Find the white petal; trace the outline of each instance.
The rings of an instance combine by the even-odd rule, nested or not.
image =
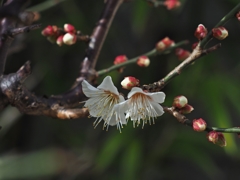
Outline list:
[[[114,106],[114,110],[119,113],[123,113],[127,111],[129,109],[128,104],[128,100],[123,102],[122,102],[115,105]]]
[[[165,93],[161,92],[156,92],[154,93],[147,93],[147,95],[151,97],[153,101],[157,102],[158,103],[163,103],[165,99],[165,95],[166,97]]]
[[[93,117],[99,117],[98,113],[99,115],[99,110],[96,103],[97,102],[96,98],[91,98],[87,100],[84,106],[88,108],[89,110],[89,114]]]
[[[157,114],[157,116],[162,116],[160,115],[164,114],[164,112],[162,106],[155,102],[151,102],[151,104]]]
[[[82,84],[82,88],[83,92],[87,97],[91,97],[95,94],[98,94],[100,90],[94,87],[85,80],[83,80]]]
[[[133,95],[137,93],[141,93],[145,94],[142,89],[137,87],[133,87],[129,93],[128,94],[128,98],[132,97]]]
[[[98,89],[107,90],[117,95],[119,95],[119,93],[117,89],[114,85],[110,76],[106,76],[108,77],[105,77],[102,83],[97,87]]]
[[[121,95],[119,95],[119,103],[123,102],[124,101],[125,101],[124,97]]]
[[[113,115],[110,120],[108,124],[112,126],[116,125],[120,123],[121,124],[126,124],[127,123],[125,117],[124,113],[117,113],[117,111],[115,116]]]

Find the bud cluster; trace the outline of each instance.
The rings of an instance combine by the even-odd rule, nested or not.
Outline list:
[[[74,26],[70,24],[65,24],[63,29],[58,27],[54,25],[49,25],[41,31],[42,35],[47,37],[47,38],[50,42],[58,44],[60,46],[62,46],[64,44],[68,45],[72,45],[76,43],[77,39],[76,30]]]
[[[212,29],[212,33],[213,37],[214,37],[219,40],[223,40],[224,39],[228,36],[228,32],[226,28],[222,26],[218,27]],[[199,41],[206,37],[208,32],[204,25],[203,24],[199,24],[194,34],[195,36]],[[237,19],[240,19],[240,12],[236,14]]]
[[[190,104],[189,106],[188,101],[186,97],[181,95],[176,97],[175,96],[173,103],[173,105],[172,106],[178,109],[181,114],[187,114],[194,110],[194,109]]]

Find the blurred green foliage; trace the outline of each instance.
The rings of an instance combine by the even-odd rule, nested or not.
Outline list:
[[[225,135],[228,145],[224,149],[207,142],[206,134],[193,132],[189,127],[180,124],[167,113],[156,120],[155,125],[133,128],[131,122],[123,129],[121,134],[112,126],[108,132],[102,131],[101,123],[95,130],[92,126],[93,119],[81,119],[66,121],[44,117],[38,117],[19,114],[15,108],[8,108],[0,115],[0,125],[4,127],[0,132],[1,143],[0,148],[0,179],[112,179],[116,180],[151,179],[229,179],[239,177],[240,173],[238,169],[240,161],[239,151],[240,145],[236,135],[232,134]],[[187,39],[191,42],[183,48],[191,50],[191,44],[197,41],[193,35],[194,31],[198,24],[204,24],[209,30],[228,12],[240,1],[236,0],[227,1],[211,0],[203,0],[199,1],[183,0],[180,8],[169,12],[163,7],[155,8],[151,7],[143,0],[135,0],[123,4],[118,11],[105,43],[97,65],[97,70],[111,66],[116,55],[125,54],[130,58],[137,56],[151,50],[159,40],[167,36],[177,42]],[[222,42],[222,48],[198,60],[166,86],[164,91],[167,95],[165,106],[170,106],[174,97],[178,95],[185,95],[195,110],[188,117],[192,119],[202,117],[210,126],[224,127],[239,126],[240,108],[239,104],[240,50],[240,23],[235,19],[227,23],[226,27],[229,31],[229,37]],[[70,88],[78,74],[80,65],[85,53],[86,43],[77,43],[76,45],[59,47],[48,42],[41,34],[41,29],[18,37],[13,46],[22,50],[9,55],[5,73],[15,72],[26,61],[31,59],[33,70],[32,76],[26,81],[26,86],[32,89],[37,94],[44,95],[59,94]],[[71,0],[63,0],[53,6],[56,1],[46,0],[48,1],[34,0],[28,7],[40,12],[41,17],[38,22],[43,24],[43,28],[48,25],[62,26],[66,23],[74,24],[82,33],[90,35],[104,6],[103,0],[98,1],[94,0],[83,1]],[[120,88],[120,81],[126,76],[135,76],[144,84],[152,83],[162,78],[171,70],[180,63],[174,53],[167,54],[151,58],[151,65],[146,69],[131,65],[121,74],[116,71],[109,73],[121,92],[128,93]],[[215,40],[208,45],[213,45],[219,42]],[[102,76],[97,82],[101,82]]]

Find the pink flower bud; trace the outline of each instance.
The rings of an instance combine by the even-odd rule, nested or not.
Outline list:
[[[130,76],[127,77],[126,76],[122,82],[121,81],[122,88],[130,90],[131,89],[134,87],[139,86],[139,80],[134,77]]]
[[[64,24],[64,31],[67,32],[75,33],[76,31],[74,26],[70,24]]]
[[[214,37],[220,40],[222,40],[226,38],[228,36],[228,32],[225,27],[216,27],[218,28],[213,28],[212,31]]]
[[[137,61],[137,65],[139,65],[141,67],[148,67],[150,63],[150,61],[148,57],[146,56],[140,56]]]
[[[66,33],[63,37],[63,43],[67,45],[71,45],[75,44],[77,40],[77,36],[75,34],[71,33]]]
[[[120,55],[116,57],[114,61],[115,66],[116,64],[120,64],[127,61],[129,59],[124,55]]]
[[[42,30],[41,34],[44,36],[52,36],[56,34],[57,30],[57,26],[53,26],[49,25],[47,27]]]
[[[188,104],[186,105],[182,108],[179,110],[179,113],[183,114],[187,114],[191,113],[194,109],[191,105]]]
[[[192,44],[192,50],[196,48],[199,42],[196,42]]]
[[[167,8],[169,10],[174,9],[180,6],[182,4],[178,1],[180,0],[165,0],[164,4]]]
[[[240,10],[237,14],[236,12],[236,17],[238,20],[239,22],[240,20]]]
[[[167,37],[166,37],[160,41],[156,44],[156,50],[160,52],[165,50],[167,48],[175,45],[174,41],[170,39]]]
[[[63,42],[63,35],[62,35],[58,37],[56,41],[57,45],[62,46]]]
[[[207,139],[214,144],[218,145],[222,147],[226,146],[227,144],[223,134],[220,132],[212,131],[207,134]]]
[[[205,121],[201,118],[199,119],[194,119],[193,122],[193,130],[199,132],[204,131],[206,129],[207,125]]]
[[[177,48],[175,51],[175,53],[180,61],[182,61],[189,57],[190,54],[192,54],[188,51],[181,48]]]
[[[194,36],[195,34],[195,38],[196,36],[198,40],[202,40],[205,36],[206,38],[206,36],[208,32],[204,25],[201,24],[200,23],[195,31]]]
[[[187,98],[184,96],[180,95],[180,96],[175,97],[173,103],[173,107],[175,107],[180,109],[186,106],[188,102]]]

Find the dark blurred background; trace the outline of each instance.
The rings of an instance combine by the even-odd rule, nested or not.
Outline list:
[[[145,125],[143,130],[140,126],[134,129],[131,122],[123,129],[121,134],[113,127],[109,128],[108,132],[102,130],[102,123],[95,130],[92,125],[94,119],[62,120],[39,116],[32,116],[21,114],[15,107],[7,107],[0,115],[0,125],[3,127],[0,132],[0,179],[35,180],[63,180],[96,179],[133,180],[138,179],[149,180],[193,179],[198,180],[207,179],[216,179],[221,180],[237,178],[240,176],[239,168],[240,164],[240,141],[235,134],[225,134],[227,146],[223,148],[208,142],[206,138],[206,133],[198,133],[186,126],[181,125],[170,114],[165,114],[156,120],[154,125]],[[23,35],[18,36],[12,47],[12,52],[8,55],[5,74],[15,72],[28,60],[32,62],[33,73],[25,82],[26,86],[39,95],[55,95],[67,91],[71,86],[78,74],[80,65],[85,53],[86,44],[79,42],[75,45],[59,47],[47,41],[41,34],[41,30],[48,25],[56,25],[62,28],[65,23],[72,24],[83,33],[90,35],[99,17],[104,6],[103,0],[90,0],[86,1],[68,0],[62,0],[54,6],[50,7],[49,2],[59,2],[52,0],[35,0],[27,7],[39,12],[41,16],[37,23],[42,23],[42,28]],[[115,57],[124,53],[129,59],[152,50],[157,42],[167,36],[177,42],[184,40],[189,40],[190,44],[181,47],[191,51],[191,46],[196,40],[193,34],[198,24],[203,24],[210,30],[219,22],[221,18],[237,5],[238,0],[182,0],[180,8],[169,11],[164,7],[154,8],[150,6],[143,0],[133,0],[122,5],[118,11],[104,45],[97,66],[98,70],[111,66]],[[237,19],[233,19],[225,25],[229,32],[229,37],[223,41],[221,49],[203,57],[173,80],[163,90],[167,96],[163,105],[171,106],[173,98],[178,95],[185,95],[195,110],[188,116],[190,119],[201,118],[205,119],[210,126],[225,127],[239,126],[240,108],[239,104],[240,90],[239,80],[240,74],[240,23]],[[141,68],[136,65],[129,65],[121,75],[116,71],[105,75],[111,75],[116,85],[126,96],[127,92],[121,89],[120,83],[124,76],[135,76],[144,84],[152,83],[162,78],[171,70],[180,63],[174,52],[168,54],[152,57],[149,68]],[[213,40],[208,46],[215,45],[219,41]],[[102,81],[103,76],[99,78],[98,84]]]

